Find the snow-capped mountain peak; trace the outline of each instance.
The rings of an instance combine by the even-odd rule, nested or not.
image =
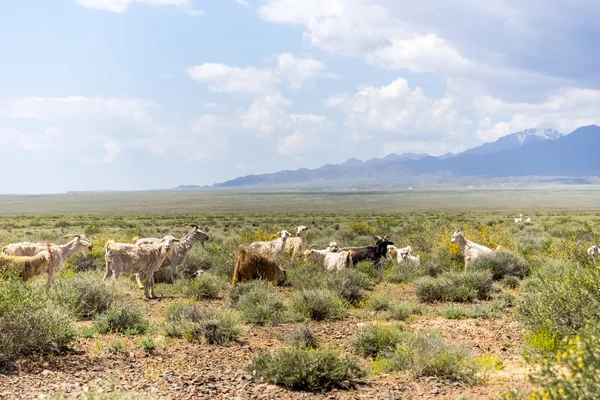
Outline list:
[[[543,140],[554,140],[559,138],[563,136],[563,134],[553,129],[531,128],[515,133],[517,138],[521,145],[531,136],[536,136]]]

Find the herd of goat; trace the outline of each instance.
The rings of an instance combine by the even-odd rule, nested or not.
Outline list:
[[[257,279],[266,279],[278,285],[286,281],[286,271],[279,266],[277,261],[282,256],[303,257],[329,271],[337,271],[354,267],[360,263],[367,261],[377,265],[384,259],[389,259],[396,263],[413,263],[420,264],[420,255],[413,255],[411,246],[399,248],[387,237],[376,236],[374,246],[352,247],[339,247],[336,242],[332,242],[324,249],[308,248],[307,236],[309,229],[305,226],[298,226],[295,237],[285,230],[278,232],[278,238],[272,241],[253,242],[238,252],[234,271],[232,284]],[[179,239],[169,235],[162,238],[138,238],[134,244],[108,241],[105,248],[106,270],[104,279],[111,277],[115,280],[123,273],[134,274],[139,287],[144,289],[146,298],[155,298],[154,287],[154,273],[163,267],[172,279],[196,242],[203,244],[210,238],[197,224],[189,224],[191,230],[183,237]],[[93,248],[92,242],[82,235],[72,235],[68,243],[61,245],[46,243],[16,243],[5,246],[0,255],[0,271],[16,273],[24,282],[35,276],[47,273],[49,286],[53,283],[55,275],[62,269],[69,258],[78,252],[87,251],[91,252]],[[499,250],[500,246],[494,250],[468,240],[461,231],[457,229],[452,236],[451,242],[460,245],[466,268],[470,262],[483,255]],[[595,263],[600,254],[600,246],[592,246],[586,250]],[[524,221],[522,214],[517,222],[531,222],[531,217]],[[140,276],[145,277],[145,286],[141,281]]]

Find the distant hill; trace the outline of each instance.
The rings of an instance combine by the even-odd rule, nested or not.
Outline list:
[[[600,127],[593,125],[579,128],[567,136],[553,129],[530,129],[508,135],[492,143],[487,143],[459,154],[448,154],[438,157],[433,157],[426,154],[389,154],[384,157],[363,161],[352,158],[339,165],[328,164],[316,169],[287,170],[269,174],[249,175],[213,185],[213,187],[233,187],[263,185],[284,185],[368,182],[380,182],[385,185],[400,182],[422,181],[422,177],[442,179],[446,182],[459,181],[464,182],[464,177],[475,176],[490,178],[536,176],[538,180],[548,181],[548,177],[570,177],[561,181],[581,184],[586,183],[587,179],[569,179],[575,177],[600,176]]]
[[[457,154],[448,153],[437,158],[444,159],[452,158],[460,155],[470,154],[477,155],[482,155],[496,153],[502,151],[520,147],[535,142],[549,140],[557,140],[565,135],[553,129],[540,129],[532,128],[525,130],[510,134],[500,138],[494,142],[484,144],[467,150],[461,153]]]

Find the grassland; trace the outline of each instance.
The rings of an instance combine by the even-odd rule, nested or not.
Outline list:
[[[19,197],[1,196],[2,215],[0,245],[24,240],[63,243],[66,234],[85,233],[95,244],[93,253],[73,257],[58,277],[58,285],[46,291],[42,276],[24,286],[18,282],[0,281],[0,397],[101,398],[449,398],[486,398],[535,396],[534,387],[558,394],[594,393],[595,379],[582,373],[562,379],[556,374],[570,364],[546,364],[542,361],[566,353],[558,362],[600,368],[595,341],[600,313],[600,277],[585,249],[600,242],[600,222],[596,188],[528,189],[469,190],[339,193],[168,192]],[[297,225],[309,226],[309,244],[322,248],[332,240],[343,246],[371,245],[373,234],[390,236],[398,246],[410,245],[421,258],[421,267],[399,266],[387,261],[381,270],[367,263],[348,273],[328,274],[301,259],[282,258],[279,263],[288,270],[289,286],[249,284],[229,289],[236,249],[252,241],[272,238],[281,228],[294,232]],[[184,235],[190,221],[210,229],[211,240],[205,246],[195,245],[175,284],[160,283],[156,291],[163,299],[146,301],[131,277],[124,276],[117,284],[103,283],[103,246],[108,238],[129,242],[136,236]],[[502,245],[502,256],[477,264],[466,274],[458,246],[450,244],[451,233],[460,227],[469,239],[493,248]],[[520,212],[532,217],[533,225],[514,225],[513,217]],[[587,349],[581,362],[568,349]],[[193,277],[198,268],[206,271],[200,278]],[[24,331],[31,340],[23,344]]]
[[[110,214],[151,213],[156,214],[209,213],[337,212],[347,213],[364,212],[394,212],[443,210],[450,211],[477,211],[492,210],[496,211],[545,210],[597,210],[600,196],[600,186],[542,186],[501,188],[452,188],[401,190],[352,190],[338,191],[316,190],[264,190],[259,192],[248,190],[227,191],[223,190],[87,193],[76,193],[49,195],[0,195],[0,214],[78,214],[97,213]]]

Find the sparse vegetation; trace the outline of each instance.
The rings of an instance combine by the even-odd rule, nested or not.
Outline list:
[[[149,329],[149,322],[143,309],[138,308],[130,304],[118,304],[112,306],[104,313],[99,315],[94,322],[94,327],[97,332],[103,334],[112,333],[143,334]]]

